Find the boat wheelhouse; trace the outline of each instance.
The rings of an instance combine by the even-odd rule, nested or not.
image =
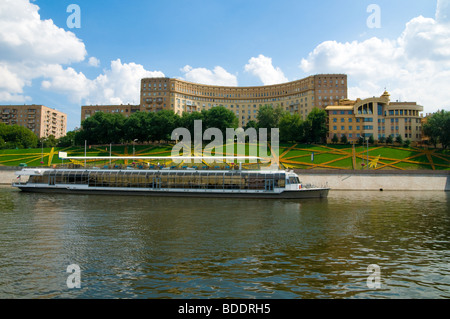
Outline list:
[[[145,169],[116,170],[112,169],[25,169],[17,172],[18,178],[14,181],[12,186],[27,192],[94,194],[106,194],[162,196],[209,197],[254,198],[277,198],[284,199],[307,198],[322,198],[327,196],[329,188],[306,187],[302,185],[297,174],[289,171],[273,170],[207,170],[185,169],[159,169],[155,170]]]

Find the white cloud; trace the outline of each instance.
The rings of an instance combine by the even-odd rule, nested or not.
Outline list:
[[[81,72],[76,71],[75,67],[64,67],[68,64],[84,61],[87,53],[84,43],[72,33],[56,26],[52,20],[42,20],[38,12],[40,8],[28,0],[0,0],[0,102],[22,102],[31,101],[31,97],[22,95],[26,86],[31,86],[33,81],[41,80],[41,89],[66,95],[72,101],[81,104],[106,104],[139,103],[140,80],[144,77],[165,76],[162,72],[145,70],[143,66],[133,63],[122,63],[119,59],[111,62],[110,69],[105,70],[97,78],[90,80]],[[100,66],[100,61],[95,57],[90,57],[88,61],[89,65],[96,67]]]
[[[92,104],[101,104],[105,103],[110,104],[121,104],[132,103],[139,104],[141,78],[150,77],[165,77],[164,73],[157,71],[147,71],[142,65],[134,63],[122,63],[120,59],[116,60],[111,62],[111,67],[95,79],[90,82],[90,88],[89,95],[85,98],[87,103]]]
[[[157,71],[146,71],[142,65],[132,63],[122,63],[120,59],[111,62],[110,69],[103,70],[103,73],[93,80],[86,78],[84,74],[80,72],[76,72],[73,68],[64,69],[60,66],[51,66],[45,71],[49,79],[42,82],[42,88],[48,90],[69,95],[74,102],[86,104],[125,104],[130,103],[139,104],[140,90],[140,83],[142,78],[149,77],[164,77],[164,73]]]
[[[2,0],[0,3],[0,45],[1,59],[11,61],[35,61],[47,63],[69,63],[82,61],[87,53],[83,42],[72,33],[56,26],[52,20],[41,20],[40,16],[38,12],[39,6],[32,4],[27,0]]]
[[[57,65],[83,61],[87,53],[83,42],[72,33],[56,26],[52,20],[41,20],[38,11],[39,7],[26,0],[1,0],[0,6],[0,102],[17,102],[30,101],[31,97],[23,96],[24,87],[32,85],[32,80],[45,76],[46,70]]]
[[[272,59],[261,54],[257,57],[252,57],[245,66],[245,71],[251,73],[256,76],[261,80],[264,85],[269,85],[283,83],[288,81],[284,74],[280,68],[275,68],[272,63]]]
[[[91,66],[96,67],[100,66],[100,60],[95,57],[90,57],[88,63]]]
[[[449,108],[450,92],[448,85],[450,81],[450,24],[443,21],[444,9],[448,12],[450,0],[443,1],[438,1],[437,20],[420,16],[408,21],[402,34],[395,39],[380,39],[375,37],[364,41],[356,41],[344,43],[333,41],[327,41],[320,44],[300,63],[300,68],[306,73],[346,73],[349,77],[349,97],[354,98],[381,95],[385,87],[391,94],[391,98],[417,102],[424,106],[424,112],[432,112],[444,108]]]
[[[238,84],[237,77],[234,75],[226,71],[223,67],[217,66],[212,70],[204,68],[193,68],[187,65],[180,70],[184,73],[184,78],[188,81],[196,83],[209,85],[228,86],[237,86]]]

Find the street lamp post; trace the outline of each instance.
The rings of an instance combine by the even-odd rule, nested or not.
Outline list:
[[[369,169],[369,137],[365,137],[367,138],[367,169]]]
[[[139,140],[138,139],[134,139],[133,142],[133,165],[135,162],[135,157],[134,159],[135,155],[135,142]]]
[[[139,140],[138,139],[134,139],[136,140],[133,140],[133,158],[135,155],[135,142]]]
[[[43,144],[44,142],[42,138],[41,140],[41,165],[45,164],[44,163],[43,158]]]

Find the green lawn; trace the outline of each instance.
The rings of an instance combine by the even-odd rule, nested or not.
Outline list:
[[[349,145],[315,145],[289,144],[283,143],[279,147],[280,163],[286,167],[305,169],[362,169],[361,163],[367,163],[367,148],[363,146],[355,146],[355,165],[353,161],[353,147]],[[450,170],[450,152],[445,150],[432,150],[386,146],[369,146],[369,161],[378,160],[376,168],[383,169],[425,169]],[[59,151],[67,152],[69,156],[84,156],[85,152],[84,147],[70,147],[66,148],[22,149],[0,150],[0,166],[18,166],[23,163],[29,166],[49,166],[58,165],[63,162],[58,156]],[[134,150],[136,156],[157,156],[166,157],[171,155],[173,144],[164,144],[160,145],[138,145],[112,146],[112,156],[131,156]],[[86,151],[86,156],[109,156],[110,152],[109,146],[89,147]],[[240,153],[235,145],[235,155],[254,155],[249,153],[253,145],[245,144],[245,154]],[[226,154],[226,144],[213,150],[211,155],[220,154]],[[104,165],[109,164],[109,160],[101,162],[91,162],[90,165]],[[117,164],[125,164],[124,160],[113,162]],[[314,161],[310,156],[314,152]],[[271,154],[269,148],[266,154]],[[259,153],[259,144],[257,149]]]

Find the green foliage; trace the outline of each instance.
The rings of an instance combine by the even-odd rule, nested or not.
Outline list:
[[[58,139],[57,144],[56,146],[61,147],[67,147],[74,146],[75,144],[75,140],[76,132],[74,131],[69,131],[65,136]]]
[[[343,134],[341,138],[341,143],[343,144],[347,144],[348,142],[348,140],[345,134]]]
[[[248,121],[244,129],[247,130],[245,129],[251,128],[255,128],[255,130],[258,126],[257,122],[253,120],[249,120],[251,121]]]
[[[337,135],[338,134],[334,134],[332,140],[331,139],[332,143],[336,144],[337,142],[338,144],[339,139]]]
[[[360,136],[357,141],[358,146],[359,145],[363,145],[364,143],[364,138]]]
[[[325,142],[328,129],[326,124],[327,114],[325,110],[315,108],[308,114],[307,118],[304,122],[299,114],[291,114],[285,111],[280,107],[275,108],[270,105],[264,105],[258,111],[256,128],[267,128],[269,135],[272,128],[280,128],[280,141],[283,142],[293,141],[291,142],[314,143],[323,143]],[[255,126],[255,123],[250,124]]]
[[[285,113],[281,107],[277,107],[275,108],[271,105],[264,105],[258,110],[257,119],[258,124],[258,128],[264,128],[268,129],[268,131],[273,128],[279,128],[279,124],[281,119]]]
[[[204,131],[205,130],[204,123],[207,111],[203,111],[201,112],[194,112],[190,113],[186,112],[182,114],[180,121],[180,126],[189,130],[191,136],[194,136],[194,129],[195,121],[202,121],[202,135]]]
[[[403,145],[405,148],[409,148],[411,144],[411,142],[408,138],[404,143]]]
[[[27,128],[17,125],[7,125],[3,123],[0,123],[0,149],[27,148],[32,148],[37,147],[38,143],[38,138],[32,131]]]
[[[386,140],[386,144],[393,144],[394,140],[394,139],[393,135],[389,135]]]
[[[88,141],[89,144],[103,144],[114,143],[114,144],[122,142],[124,139],[124,134],[123,130],[125,121],[125,117],[121,114],[117,113],[110,114],[108,113],[98,112],[93,116],[88,118],[82,122],[83,129],[80,137]],[[75,139],[79,142],[79,139]]]
[[[280,142],[299,142],[303,141],[304,137],[304,129],[303,122],[299,114],[295,114],[291,115],[291,114],[286,112],[282,117],[279,122],[280,134]]]
[[[328,129],[326,124],[327,114],[325,110],[314,107],[312,111],[308,114],[307,119],[311,124],[309,135],[309,141],[313,143],[324,143],[326,139]]]
[[[163,110],[153,114],[150,123],[149,131],[150,135],[149,136],[151,140],[156,141],[166,141],[166,142],[171,140],[171,135],[172,131],[178,127],[180,123],[180,117],[171,110]]]
[[[155,141],[170,141],[173,130],[179,127],[185,127],[194,135],[194,124],[197,119],[202,121],[203,131],[211,127],[219,128],[225,136],[226,132],[226,128],[238,128],[238,120],[234,113],[222,106],[218,106],[206,111],[199,112],[185,113],[181,117],[170,110],[163,110],[155,113],[149,112],[137,112],[126,118],[121,114],[116,113],[112,114],[100,112],[82,122],[82,130],[75,133],[69,138],[62,140],[62,145],[84,145],[85,139],[90,144],[107,144],[111,143],[115,144],[134,141],[144,142]]]
[[[45,138],[43,138],[39,139],[39,145],[43,146],[45,148],[49,148],[57,146],[58,142],[54,135],[50,135],[49,137]]]
[[[433,114],[433,115],[429,117],[427,123],[425,123],[423,127],[424,133],[426,135],[430,138],[430,142],[435,146],[441,142],[443,149],[447,149],[448,146],[450,146],[450,111],[443,110]]]
[[[226,135],[226,129],[231,128],[236,129],[239,125],[239,121],[235,114],[230,110],[222,106],[218,106],[212,108],[207,111],[203,112],[204,118],[204,129],[211,128],[216,128],[220,130],[225,137]]]
[[[395,142],[399,144],[403,144],[403,140],[401,135],[400,134],[396,136],[398,137],[395,138]]]
[[[151,134],[150,129],[153,118],[155,113],[145,112],[136,112],[126,119],[123,126],[123,139],[128,142],[136,140],[143,142],[150,141],[151,139]]]

